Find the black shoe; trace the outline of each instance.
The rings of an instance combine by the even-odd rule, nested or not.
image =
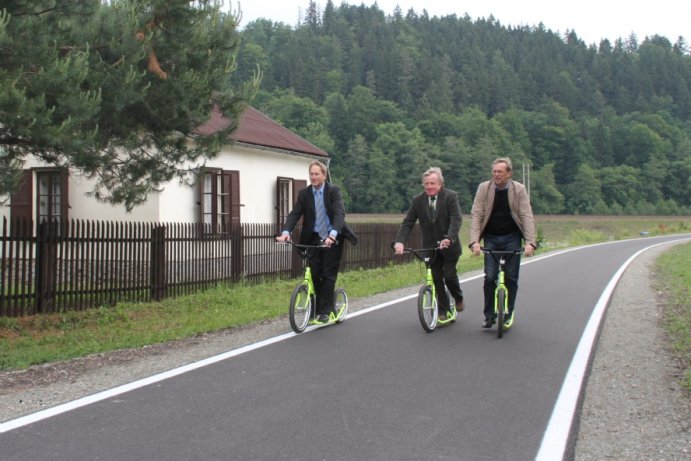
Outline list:
[[[482,324],[482,328],[488,329],[492,327],[496,321],[495,319],[486,318],[483,322]]]
[[[328,323],[329,321],[329,315],[327,314],[320,314],[317,318],[317,323]]]

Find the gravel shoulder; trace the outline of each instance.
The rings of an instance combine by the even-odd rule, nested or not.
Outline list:
[[[678,372],[674,360],[666,350],[664,334],[661,325],[663,295],[652,288],[650,270],[655,258],[669,246],[660,246],[644,252],[629,266],[614,293],[603,324],[583,399],[575,445],[576,461],[603,460],[691,460],[691,399],[675,379]],[[280,318],[259,324],[139,349],[92,355],[84,358],[32,367],[28,370],[0,373],[0,423],[181,366],[289,331],[287,319]],[[412,287],[385,293],[364,299],[351,299],[351,311],[409,295],[416,290]]]
[[[674,359],[666,350],[665,335],[662,326],[662,317],[665,295],[654,290],[651,273],[655,259],[671,245],[662,245],[644,252],[629,266],[614,292],[602,326],[585,391],[575,451],[576,461],[605,460],[691,460],[691,397],[677,381],[679,370]]]

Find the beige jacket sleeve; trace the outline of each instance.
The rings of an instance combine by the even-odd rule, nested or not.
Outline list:
[[[470,238],[469,247],[475,243],[479,243],[482,233],[488,222],[491,214],[494,197],[494,188],[489,188],[491,181],[487,181],[480,184],[476,192],[471,211]]]
[[[526,187],[520,183],[512,181],[509,189],[514,193],[509,194],[509,203],[514,220],[521,231],[526,245],[531,243],[536,249],[537,245],[537,240],[533,213]]]

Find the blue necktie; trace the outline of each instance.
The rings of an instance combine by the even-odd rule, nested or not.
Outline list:
[[[323,194],[323,190],[318,190],[315,194],[316,221],[317,231],[319,235],[322,240],[326,239],[329,233],[329,228],[328,221],[324,205]]]

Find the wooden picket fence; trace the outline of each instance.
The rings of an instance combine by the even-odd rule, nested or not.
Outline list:
[[[207,226],[191,223],[169,223],[104,222],[77,220],[58,223],[44,222],[36,226],[31,221],[11,221],[3,217],[0,253],[0,317],[11,317],[78,310],[111,305],[124,301],[148,302],[190,293],[224,283],[252,283],[275,278],[293,278],[301,275],[302,261],[288,245],[276,245],[273,238],[276,231],[276,224],[242,224],[233,226],[228,234],[215,233]],[[392,257],[391,244],[398,230],[398,224],[382,223],[351,224],[360,239],[355,247],[346,242],[341,270],[379,267],[408,260]],[[413,241],[419,241],[419,229],[416,225]]]

